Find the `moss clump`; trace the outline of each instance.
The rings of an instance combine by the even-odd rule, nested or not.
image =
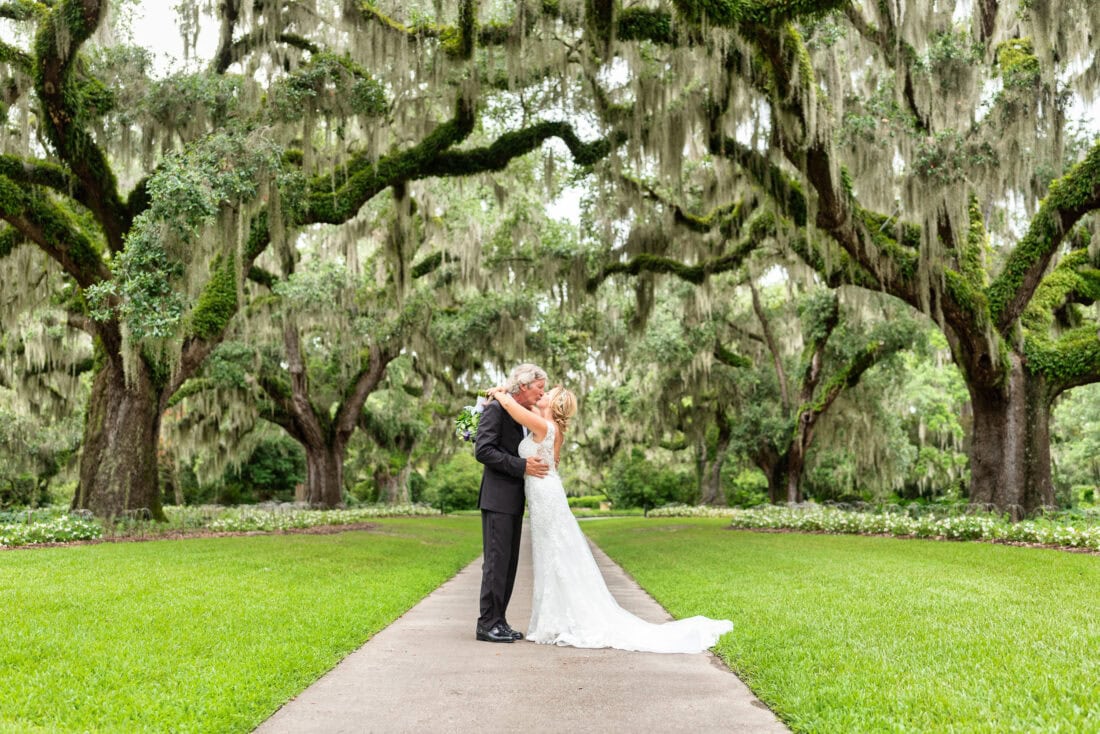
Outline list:
[[[1066,175],[1052,183],[1048,195],[1042,202],[1039,210],[1032,220],[1027,233],[1010,255],[1001,274],[988,289],[991,313],[995,322],[1002,331],[1019,315],[1029,294],[1020,291],[1035,269],[1045,268],[1064,235],[1083,214],[1095,207],[1100,199],[1100,143],[1094,145],[1085,159],[1073,167]]]
[[[1039,83],[1041,75],[1041,69],[1039,60],[1035,54],[1031,38],[1016,38],[999,43],[996,49],[996,64],[1005,86],[1009,88],[1019,88],[1034,87]]]
[[[214,260],[210,279],[200,295],[198,301],[191,314],[191,330],[194,335],[202,339],[211,339],[221,334],[237,310],[238,306],[235,259],[219,255]]]
[[[617,36],[620,41],[635,41],[646,40],[659,44],[673,44],[676,40],[672,31],[671,16],[665,12],[639,7],[631,7],[623,10],[619,13],[617,25]]]
[[[961,275],[973,286],[984,288],[987,283],[987,276],[983,263],[983,256],[987,243],[987,236],[977,197],[971,195],[968,209],[969,227],[966,240],[959,258]]]
[[[1068,331],[1055,341],[1044,334],[1030,332],[1026,335],[1023,350],[1028,371],[1045,377],[1061,387],[1094,382],[1100,373],[1100,339],[1094,324]]]
[[[743,23],[751,23],[774,26],[796,18],[821,14],[847,5],[847,0],[674,0],[674,4],[680,14],[687,20],[694,23],[706,22],[711,25],[733,27]]]

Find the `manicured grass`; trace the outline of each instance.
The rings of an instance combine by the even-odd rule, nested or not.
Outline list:
[[[101,731],[248,732],[345,656],[476,557],[480,551],[480,525],[474,518],[379,519],[377,530],[324,535],[282,535],[210,538],[0,552],[0,700],[0,731]]]
[[[716,651],[795,732],[1100,732],[1100,556],[972,543],[845,536],[761,533],[729,530],[725,519],[625,519],[583,523],[584,530],[677,618],[697,614],[733,619],[736,628],[721,639]]]

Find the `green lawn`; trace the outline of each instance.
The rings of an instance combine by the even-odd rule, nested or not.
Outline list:
[[[377,531],[319,535],[284,535],[195,539],[0,552],[0,610],[0,731],[104,731],[247,732],[345,656],[476,557],[480,551],[480,523],[474,518],[380,519]]]
[[[721,639],[717,650],[735,672],[797,732],[1100,732],[1100,556],[972,543],[903,540],[873,537],[759,533],[727,530],[725,520],[625,519],[583,523],[584,530],[676,617],[698,614],[733,619],[736,629]]]

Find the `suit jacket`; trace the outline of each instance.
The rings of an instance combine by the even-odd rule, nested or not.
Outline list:
[[[518,457],[518,446],[523,437],[523,427],[509,416],[498,401],[490,401],[479,419],[475,447],[475,456],[484,466],[478,501],[480,509],[515,515],[523,515],[525,502],[524,483],[526,460]]]

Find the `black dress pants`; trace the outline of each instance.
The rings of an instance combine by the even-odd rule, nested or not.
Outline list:
[[[488,630],[499,623],[506,621],[505,613],[513,590],[518,564],[522,526],[522,515],[513,515],[482,509],[483,548],[483,563],[480,599],[480,614],[477,624]]]

